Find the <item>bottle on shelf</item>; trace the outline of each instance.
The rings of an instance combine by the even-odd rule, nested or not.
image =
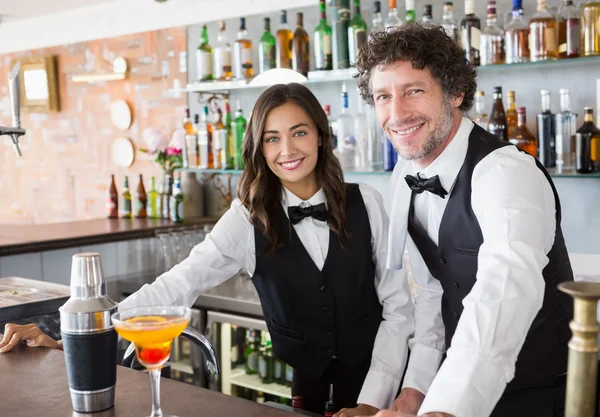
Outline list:
[[[520,107],[517,109],[518,119],[518,126],[512,131],[512,135],[509,134],[509,141],[535,158],[537,155],[537,143],[535,136],[528,130],[526,120],[526,107]]]
[[[364,107],[365,107],[363,100],[359,99],[358,104],[357,113],[354,118],[355,145],[356,147],[355,154],[354,169],[358,171],[365,171],[369,169],[368,158],[368,146],[370,138],[370,130],[369,121]]]
[[[231,47],[227,40],[226,31],[226,24],[222,19],[219,23],[219,32],[217,38],[217,42],[213,50],[213,75],[216,80],[230,80],[232,77],[232,56]]]
[[[405,3],[406,6],[405,11],[405,22],[408,23],[414,22],[416,21],[415,0],[406,0]]]
[[[297,72],[307,77],[308,75],[310,59],[309,42],[309,37],[306,31],[304,30],[303,13],[299,12],[297,14],[297,23],[292,42],[292,69]]]
[[[122,201],[121,204],[121,218],[132,218],[132,198],[129,189],[129,183],[128,176],[125,176],[124,181],[124,185],[123,190],[121,196]]]
[[[223,128],[226,132],[221,133],[222,139],[226,142],[222,144],[222,159],[221,164],[224,169],[233,169],[234,163],[233,164],[234,147],[232,141],[231,123],[232,121],[231,115],[230,104],[228,98],[224,102],[224,111]]]
[[[150,179],[150,190],[148,193],[148,205],[147,209],[148,213],[148,217],[152,219],[156,219],[160,218],[159,194],[156,189],[155,182],[155,178],[153,175]]]
[[[480,65],[480,53],[481,31],[481,23],[479,18],[475,14],[475,0],[465,0],[465,15],[460,23],[460,45],[466,52],[466,57],[473,65],[478,66]]]
[[[569,90],[564,88],[559,90],[560,96],[560,104],[561,112],[555,116],[555,129],[556,137],[555,141],[556,149],[556,166],[558,174],[564,171],[571,171],[575,169],[575,134],[577,129],[576,120],[577,115],[571,111]]]
[[[530,58],[529,39],[530,30],[527,22],[524,17],[524,12],[522,6],[522,0],[513,0],[512,17],[505,30],[505,55],[507,64],[529,62]]]
[[[330,70],[333,68],[332,63],[332,27],[327,23],[326,4],[325,0],[320,0],[320,20],[314,32],[314,44],[315,64],[316,70]]]
[[[184,168],[198,168],[200,165],[200,156],[198,140],[198,134],[197,129],[199,122],[199,115],[195,113],[194,118],[194,123],[189,130],[186,127],[186,134],[185,139],[186,145],[185,147],[186,153],[185,157],[183,161]]]
[[[223,150],[227,145],[227,141],[226,140],[227,134],[224,128],[222,109],[217,108],[216,120],[212,126],[212,142],[213,164],[214,169],[223,169],[222,162],[223,158],[222,154]]]
[[[457,21],[455,19],[453,15],[453,2],[444,2],[443,7],[443,14],[441,26],[445,29],[446,32],[453,40],[458,41],[459,38]]]
[[[163,181],[161,198],[162,204],[161,202],[162,218],[165,219],[170,219],[171,212],[170,209],[170,199],[173,188],[173,178],[171,174],[166,174]]]
[[[209,43],[208,33],[207,30],[207,26],[203,24],[200,39],[200,43],[196,51],[197,71],[197,79],[200,81],[207,81],[213,79],[213,50]]]
[[[513,131],[517,128],[518,124],[518,116],[517,111],[515,91],[513,90],[509,90],[506,95],[507,97],[507,104],[508,104],[506,112],[507,124],[508,134],[509,138],[513,136]]]
[[[198,124],[198,140],[200,159],[200,165],[199,165],[201,169],[209,169],[213,167],[214,162],[212,156],[212,139],[208,121],[208,107],[204,106],[200,121]]]
[[[349,68],[349,51],[348,30],[350,23],[350,0],[332,0],[331,4],[332,16],[332,29],[333,51],[333,69],[336,70]]]
[[[482,66],[487,65],[492,65],[503,64],[505,61],[504,36],[504,32],[499,26],[497,22],[496,7],[496,0],[488,0],[486,25],[481,34],[481,40],[480,63]]]
[[[384,139],[383,150],[383,167],[384,171],[393,171],[398,159],[397,153],[390,140],[385,135]]]
[[[342,91],[342,95],[343,103],[342,112],[338,117],[337,121],[338,135],[338,141],[336,150],[342,169],[346,171],[352,171],[356,170],[357,150],[356,133],[354,129],[354,120],[353,116],[349,114],[348,94],[346,88],[346,84],[343,82]]]
[[[233,54],[233,66],[234,78],[241,80],[248,79],[253,77],[252,48],[252,41],[248,37],[248,33],[246,27],[246,20],[243,16],[240,20],[240,28],[238,32],[237,39],[234,43]]]
[[[367,25],[360,13],[360,0],[353,0],[354,4],[354,16],[353,16],[348,29],[349,51],[349,57],[350,65],[353,67],[357,59],[360,48],[367,40]]]
[[[177,176],[174,181],[173,189],[172,193],[170,197],[170,220],[175,223],[184,223],[183,206],[184,196],[181,189],[181,185],[179,176]]]
[[[425,4],[423,7],[423,13],[422,17],[421,22],[426,23],[432,24],[434,23],[432,5],[430,4]]]
[[[244,169],[243,152],[243,141],[246,129],[247,122],[243,115],[240,105],[239,100],[237,103],[237,110],[235,115],[235,119],[232,121],[231,126],[233,140],[234,150],[234,167],[236,170],[240,170]]]
[[[293,377],[293,371],[294,371],[293,367],[286,363],[285,366],[285,385],[289,387],[293,386],[292,385]]]
[[[499,138],[503,140],[508,141],[508,136],[507,119],[502,100],[502,87],[496,86],[498,87],[494,87],[494,91],[493,96],[494,100],[492,108],[490,115],[487,129],[490,133],[494,134]]]
[[[264,19],[264,30],[258,45],[259,49],[259,66],[258,70],[260,74],[271,69],[276,68],[276,42],[274,37],[271,32],[270,22],[270,18],[266,17]]]
[[[570,58],[579,57],[581,54],[581,14],[577,6],[574,5],[573,0],[564,0],[564,1],[559,10],[557,21],[558,51],[558,58]]]
[[[276,68],[292,69],[292,47],[293,33],[289,28],[287,22],[287,10],[281,10],[280,17],[280,26],[276,33]]]
[[[557,25],[556,18],[548,11],[547,0],[537,0],[537,11],[531,19],[529,24],[530,30],[529,46],[530,50],[530,60],[533,62],[553,59],[557,59]]]
[[[399,17],[397,7],[397,0],[389,0],[388,16],[385,22],[385,29],[388,30],[391,28],[400,27],[403,23],[402,19]]]
[[[584,107],[584,121],[577,131],[575,136],[576,140],[576,171],[583,174],[588,173],[592,173],[595,169],[595,164],[594,157],[598,161],[597,149],[594,153],[594,148],[597,148],[600,140],[600,132],[594,123],[594,112],[592,107]]]
[[[383,149],[385,137],[384,133],[378,121],[374,107],[370,106],[366,106],[366,112],[368,128],[367,149],[367,162],[369,171],[383,171]]]
[[[600,18],[600,1],[588,0],[584,0],[583,4],[580,4],[582,20],[582,50],[583,56],[593,56],[600,55],[600,29],[598,26],[598,22]]]
[[[269,340],[267,340],[265,347],[262,348],[262,354],[259,358],[259,372],[261,380],[264,384],[269,384],[275,382],[274,372],[275,362],[272,350],[272,342]]]
[[[257,339],[256,331],[249,329],[246,335],[245,351],[244,355],[245,363],[245,372],[250,375],[258,373],[258,351],[256,337]]]
[[[107,199],[108,218],[119,218],[119,213],[118,209],[119,203],[118,204],[119,197],[118,192],[116,187],[115,178],[114,174],[111,174],[111,181],[108,192]]]
[[[147,208],[148,198],[145,188],[142,174],[139,174],[139,180],[137,188],[135,195],[135,203],[134,208],[135,206],[134,216],[137,218],[147,218],[148,216]]]
[[[485,95],[483,91],[478,90],[475,94],[474,108],[475,112],[473,117],[473,121],[481,127],[487,131],[489,120],[488,114],[485,111]]]
[[[323,106],[323,109],[327,116],[328,120],[330,135],[332,143],[332,149],[336,149],[337,145],[337,123],[331,116],[331,105],[327,104]]]
[[[371,34],[374,33],[383,31],[384,29],[383,19],[381,11],[381,0],[375,0],[373,4],[373,14],[372,21]]]
[[[541,112],[537,116],[538,155],[538,158],[544,167],[549,168],[554,168],[556,164],[555,131],[554,115],[551,113],[550,106],[550,90],[541,90]]]

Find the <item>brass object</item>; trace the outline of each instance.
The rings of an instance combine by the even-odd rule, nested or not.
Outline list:
[[[596,402],[598,363],[598,346],[597,339],[600,328],[597,321],[597,307],[600,296],[600,283],[590,282],[564,282],[557,287],[574,298],[574,316],[570,324],[572,336],[568,344],[569,350],[566,395],[565,417],[593,417],[598,415],[598,410],[595,410]]]
[[[52,55],[47,56],[27,57],[16,58],[13,63],[19,62],[21,67],[20,76],[20,107],[26,111],[38,113],[52,113],[59,112],[60,108],[58,81],[58,72],[57,57]]]

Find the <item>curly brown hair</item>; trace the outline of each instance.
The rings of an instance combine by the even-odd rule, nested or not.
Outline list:
[[[266,89],[259,97],[253,109],[247,128],[243,143],[242,150],[245,167],[238,184],[238,197],[245,208],[249,211],[251,223],[269,239],[268,252],[284,245],[284,231],[277,228],[275,220],[276,212],[280,207],[282,192],[282,185],[279,179],[268,166],[262,151],[262,140],[267,118],[271,110],[288,102],[296,103],[314,120],[321,143],[318,150],[317,164],[315,168],[318,181],[326,196],[328,209],[328,224],[331,230],[336,233],[341,243],[348,235],[346,220],[346,191],[342,168],[333,151],[327,116],[318,100],[308,88],[300,84],[292,83],[288,84],[276,84]]]
[[[410,61],[414,69],[421,69],[428,68],[432,76],[439,84],[443,92],[450,97],[456,97],[465,94],[459,110],[468,111],[472,107],[477,86],[476,79],[477,73],[475,67],[467,60],[465,51],[439,26],[410,23],[392,30],[373,33],[368,41],[361,46],[356,65],[358,72],[355,76],[361,96],[370,106],[374,103],[372,94],[371,81],[371,74],[373,69],[380,66],[386,66],[398,61]]]

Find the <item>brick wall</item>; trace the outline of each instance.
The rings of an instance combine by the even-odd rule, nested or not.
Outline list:
[[[16,158],[10,138],[0,136],[0,223],[44,223],[104,217],[107,188],[111,172],[115,174],[120,192],[125,174],[130,176],[130,188],[135,189],[139,173],[143,174],[147,188],[150,175],[161,175],[161,170],[151,157],[138,151],[144,145],[141,136],[145,127],[160,127],[169,135],[179,126],[187,104],[185,93],[178,98],[168,93],[177,78],[183,87],[186,81],[185,63],[180,71],[180,53],[186,50],[186,28],[175,28],[5,55],[0,57],[0,125],[11,125],[11,117],[7,83],[7,76],[12,58],[23,56],[57,55],[61,112],[52,114],[21,113],[21,123],[28,133],[21,139],[23,158]],[[102,82],[95,84],[73,83],[70,78],[72,73],[95,72],[94,68],[111,70],[110,62],[117,56],[125,57],[130,67],[130,77],[123,81]],[[130,168],[117,167],[111,160],[110,149],[111,140],[121,136],[129,137],[135,145],[135,161]],[[113,100],[126,99],[132,111],[133,123],[127,131],[122,131],[113,125],[110,118],[110,106]]]

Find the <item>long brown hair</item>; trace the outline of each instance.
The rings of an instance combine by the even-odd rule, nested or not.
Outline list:
[[[341,243],[348,235],[346,220],[346,194],[342,168],[333,152],[327,117],[319,102],[309,89],[298,83],[274,85],[265,90],[257,100],[248,123],[243,143],[243,158],[245,167],[238,184],[238,197],[250,214],[250,222],[269,239],[268,252],[282,246],[284,242],[284,232],[275,225],[275,215],[282,198],[282,185],[279,179],[268,166],[262,152],[262,139],[266,121],[271,110],[288,102],[292,102],[301,107],[313,120],[317,127],[320,143],[316,167],[317,180],[322,188],[327,199],[328,211],[328,224],[331,230],[337,234]]]

